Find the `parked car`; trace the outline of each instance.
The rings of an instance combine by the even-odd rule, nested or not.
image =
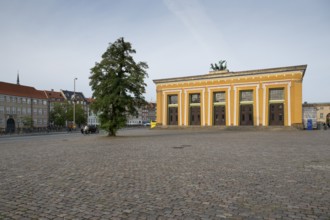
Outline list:
[[[95,125],[88,125],[88,133],[99,133],[99,130],[97,126]]]

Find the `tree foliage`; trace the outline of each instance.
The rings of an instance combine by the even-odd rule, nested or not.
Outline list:
[[[128,115],[137,115],[138,113],[137,109],[146,103],[143,93],[145,93],[145,84],[144,79],[148,76],[146,70],[149,66],[144,62],[135,62],[132,55],[136,53],[129,42],[125,42],[124,38],[120,38],[110,45],[102,56],[102,60],[91,69],[90,84],[92,88],[95,101],[93,104],[94,109],[100,113],[99,118],[101,122],[101,127],[107,131],[109,136],[115,136],[118,130],[126,125]]]
[[[34,124],[32,117],[28,116],[26,116],[22,118],[22,122],[24,127],[29,128],[33,128]]]
[[[60,126],[65,126],[65,122],[68,121],[73,121],[73,104],[65,103],[54,103],[54,106],[50,113],[50,121],[53,125]],[[87,117],[85,112],[83,108],[80,104],[76,104],[75,107],[75,119],[77,125],[85,124],[87,121]]]
[[[53,125],[58,126],[65,126],[66,116],[66,106],[61,103],[54,103],[53,109],[50,112],[50,121]]]
[[[75,107],[75,121],[79,126],[83,124],[86,124],[87,120],[87,116],[84,110],[82,105],[80,104],[76,104]],[[67,121],[73,121],[73,104],[67,104],[66,111],[66,117]]]

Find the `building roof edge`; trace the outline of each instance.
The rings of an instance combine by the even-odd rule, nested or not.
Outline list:
[[[218,72],[212,72],[212,74],[197,75],[193,76],[179,77],[160,79],[157,79],[153,80],[154,84],[182,81],[194,80],[209,79],[221,77],[222,78],[230,77],[234,76],[255,75],[268,73],[269,74],[281,72],[296,71],[301,71],[302,73],[302,78],[304,77],[306,69],[307,69],[307,65],[297,65],[295,66],[280,67],[274,68],[259,69],[253,70],[241,71],[233,72],[235,71],[225,72],[226,73],[221,72],[217,73]]]

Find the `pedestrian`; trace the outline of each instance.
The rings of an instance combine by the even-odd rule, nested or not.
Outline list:
[[[81,129],[81,134],[84,134],[84,126],[82,124],[80,131]]]
[[[84,133],[87,134],[88,134],[88,126],[86,124],[84,128]]]

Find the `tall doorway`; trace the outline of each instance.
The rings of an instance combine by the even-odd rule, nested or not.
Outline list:
[[[225,103],[226,101],[225,96],[225,92],[215,92],[213,98],[213,125],[226,125],[226,107]]]
[[[171,125],[178,125],[178,108],[176,107],[170,107],[168,108],[169,114],[169,120],[168,124]]]
[[[200,94],[191,94],[190,97],[190,125],[201,125],[201,118],[200,101]]]
[[[247,125],[249,126],[254,125],[253,120],[253,104],[243,104],[245,105],[240,105],[240,125]]]
[[[15,122],[13,118],[9,118],[7,121],[6,132],[9,133],[14,133],[15,131]]]
[[[275,104],[270,104],[269,107],[269,125],[272,126],[283,126],[284,124],[284,104],[282,103],[277,103]]]
[[[284,89],[282,88],[276,88],[274,89],[270,89],[269,92],[269,125],[272,126],[284,126]]]
[[[178,125],[178,96],[176,95],[169,95],[168,98],[168,125]]]
[[[248,90],[246,91],[241,91],[240,94],[240,125],[247,126],[252,126],[254,125],[253,116],[253,90]]]

